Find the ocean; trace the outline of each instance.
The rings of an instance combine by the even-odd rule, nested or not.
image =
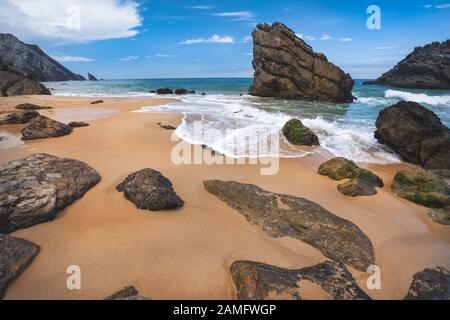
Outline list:
[[[352,93],[358,99],[349,104],[340,104],[298,101],[253,97],[246,94],[252,78],[209,78],[207,79],[154,79],[48,82],[44,83],[55,96],[87,96],[92,97],[141,98],[157,96],[149,92],[162,87],[181,88],[197,91],[195,95],[173,96],[181,101],[164,106],[143,108],[135,112],[174,112],[183,114],[182,124],[176,129],[176,134],[185,141],[195,144],[204,144],[223,154],[232,157],[245,156],[231,147],[229,142],[238,140],[250,132],[256,131],[270,134],[275,130],[279,130],[290,119],[294,117],[298,118],[319,136],[321,147],[313,149],[297,148],[281,141],[279,154],[259,153],[254,156],[302,157],[311,153],[319,153],[327,157],[342,156],[357,162],[387,164],[400,162],[398,156],[387,147],[378,143],[373,136],[377,115],[383,109],[401,100],[415,101],[435,112],[446,126],[450,126],[450,91],[424,90],[412,90],[393,88],[382,86],[368,86],[362,85],[363,80],[356,80]],[[200,137],[194,133],[196,121],[201,121],[204,130],[213,129],[222,133],[221,135]]]

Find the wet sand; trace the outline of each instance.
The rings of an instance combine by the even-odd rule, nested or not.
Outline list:
[[[33,97],[0,98],[0,110],[9,110],[19,103],[28,102],[56,107],[40,113],[61,121],[87,121],[91,126],[75,129],[71,135],[53,139],[31,141],[4,149],[10,138],[0,142],[0,163],[31,153],[43,152],[84,161],[100,173],[102,181],[82,197],[59,214],[55,220],[15,232],[10,234],[39,244],[42,250],[31,266],[11,284],[4,299],[101,299],[128,285],[134,285],[142,295],[157,299],[235,299],[235,290],[228,268],[235,260],[246,259],[263,262],[287,268],[300,268],[322,262],[326,259],[318,250],[293,238],[271,238],[255,226],[250,225],[243,216],[203,189],[202,181],[209,179],[233,180],[255,184],[269,191],[300,196],[316,202],[335,214],[353,222],[365,232],[374,245],[376,261],[382,272],[382,290],[369,290],[366,286],[367,274],[349,268],[361,288],[372,297],[378,299],[401,299],[407,293],[413,274],[428,267],[439,266],[450,268],[450,228],[433,222],[427,215],[427,209],[398,198],[389,189],[395,171],[411,165],[373,165],[369,168],[384,179],[385,185],[376,196],[352,198],[340,194],[336,188],[337,182],[316,173],[318,167],[325,159],[315,155],[299,159],[280,159],[280,171],[274,176],[261,176],[259,165],[175,165],[171,160],[171,150],[179,142],[171,141],[172,131],[160,128],[158,122],[177,126],[180,121],[181,115],[133,113],[129,112],[144,106],[158,105],[173,102],[167,99],[104,99],[104,104],[90,105],[92,98]],[[154,213],[138,209],[114,189],[128,174],[147,167],[160,171],[171,180],[177,193],[185,202],[185,206],[177,210]],[[81,267],[81,290],[67,290],[66,285],[66,268],[72,264]],[[20,136],[21,125],[0,126],[0,136],[7,134]],[[313,286],[306,286],[301,290],[310,298],[324,298],[324,293]]]

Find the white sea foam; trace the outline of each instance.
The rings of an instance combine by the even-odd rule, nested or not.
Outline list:
[[[210,95],[206,96],[187,96],[181,97],[182,101],[165,106],[143,108],[136,112],[179,112],[184,114],[182,124],[177,128],[176,133],[181,139],[193,144],[204,144],[229,157],[242,157],[234,149],[232,143],[250,132],[264,132],[269,136],[275,129],[280,131],[283,126],[293,116],[280,112],[269,112],[258,108],[253,105],[252,100],[244,96]],[[360,125],[328,121],[320,117],[310,119],[301,118],[302,122],[317,134],[322,146],[311,152],[319,152],[329,157],[336,156],[344,156],[357,162],[378,163],[393,163],[401,161],[393,153],[377,142],[373,136],[374,128],[370,125]],[[294,147],[281,138],[279,154],[258,154],[258,156],[302,157],[311,153]],[[212,129],[222,131],[221,137],[194,137],[194,121],[202,121],[204,131]]]
[[[399,98],[406,101],[414,101],[412,102],[427,104],[433,106],[450,106],[450,95],[432,96],[425,94],[413,93],[402,91],[392,90],[390,89],[385,92],[385,98]]]

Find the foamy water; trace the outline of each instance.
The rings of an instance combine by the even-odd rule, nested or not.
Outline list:
[[[166,96],[178,98],[180,102],[158,107],[143,108],[136,112],[174,112],[183,114],[183,121],[175,132],[181,139],[194,144],[204,144],[229,157],[258,156],[301,157],[311,153],[319,153],[327,157],[342,156],[358,162],[375,163],[396,163],[401,161],[387,146],[378,143],[374,137],[375,121],[379,111],[401,100],[415,101],[429,108],[438,115],[447,127],[450,122],[450,92],[409,90],[395,90],[380,86],[362,86],[358,80],[353,91],[357,100],[351,104],[339,104],[260,98],[245,95],[251,79],[158,79],[153,80],[125,80],[90,82],[47,83],[53,89],[51,93],[62,96],[123,97],[143,98],[156,96],[149,91],[162,87],[194,89],[199,93],[207,92],[203,95]],[[317,148],[299,148],[291,145],[281,136],[277,142],[280,147],[279,153],[272,149],[262,150],[255,148],[262,140],[274,141],[275,137],[274,132],[279,133],[284,124],[291,118],[298,118],[318,135],[321,146]],[[256,131],[260,140],[248,142],[250,147],[244,151],[235,149],[236,142]],[[195,123],[201,123],[202,131],[215,134],[198,135],[195,131]]]

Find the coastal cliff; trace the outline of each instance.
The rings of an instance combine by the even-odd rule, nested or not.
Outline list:
[[[340,103],[353,102],[352,89],[355,81],[340,68],[328,61],[324,54],[314,52],[312,48],[301,39],[297,37],[293,31],[281,23],[275,23],[271,25],[258,23],[257,28],[253,33],[253,67],[255,71],[253,83],[249,90],[250,95],[266,97],[276,97],[288,99],[316,101],[326,101]]]
[[[86,80],[83,76],[72,72],[49,56],[45,53],[36,45],[25,44],[12,34],[0,33],[0,56],[2,59],[2,64],[8,66],[13,67],[21,72],[26,77],[36,81],[58,81],[81,80]]]
[[[416,47],[413,52],[408,55],[393,68],[374,81],[367,81],[363,84],[375,84],[388,85],[397,87],[417,89],[450,89],[450,39],[442,43],[436,42],[420,47]]]

